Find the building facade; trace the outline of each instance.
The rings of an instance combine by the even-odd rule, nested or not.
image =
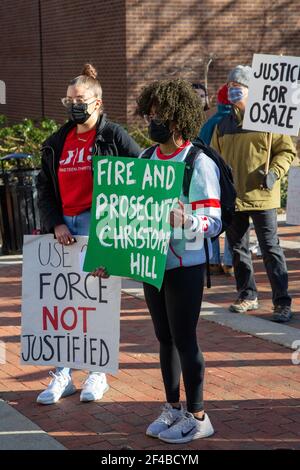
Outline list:
[[[6,104],[0,104],[0,114],[6,114],[12,123],[27,117],[37,119],[44,117],[53,118],[62,123],[65,118],[65,111],[59,99],[65,95],[69,80],[80,74],[84,62],[91,62],[97,67],[103,90],[104,106],[110,118],[124,124],[132,124],[138,121],[135,115],[135,99],[143,85],[159,78],[182,77],[195,82],[203,82],[208,67],[209,94],[213,96],[219,86],[225,82],[228,71],[237,64],[251,64],[253,53],[300,55],[300,21],[298,0],[71,0],[0,0],[0,80],[6,84]]]

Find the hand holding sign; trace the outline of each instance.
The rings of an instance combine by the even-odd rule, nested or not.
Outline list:
[[[266,171],[260,170],[259,171],[262,176],[263,176],[263,180],[261,185],[260,188],[264,190],[272,190],[277,178],[276,174],[271,170],[267,173],[264,172]]]
[[[76,241],[75,239],[70,232],[67,226],[68,225],[62,224],[55,226],[54,231],[55,237],[59,243],[63,244],[64,245],[69,245],[75,242]]]
[[[170,213],[170,223],[171,227],[175,228],[184,226],[188,218],[189,217],[185,214],[185,210],[184,205],[179,199],[178,204],[179,208],[174,208]]]
[[[94,189],[93,194],[92,217],[88,247],[84,267],[85,271],[95,271],[98,266],[105,266],[108,274],[128,277],[149,283],[160,288],[162,283],[171,233],[170,220],[170,213],[177,203],[181,192],[184,170],[184,163],[178,162],[156,161],[118,157],[100,157],[93,158],[94,170]],[[174,211],[182,219],[183,205]]]
[[[106,268],[102,267],[100,267],[91,273],[91,274],[93,277],[97,277],[106,279],[109,278],[109,274],[107,273]]]
[[[118,368],[120,293],[121,287],[120,278],[100,279],[94,279],[91,274],[82,272],[81,266],[87,243],[87,237],[77,237],[77,243],[67,247],[57,242],[51,234],[40,236],[25,236],[23,249],[22,318],[22,363],[69,367],[105,372],[116,372]],[[103,268],[98,271],[104,275]]]

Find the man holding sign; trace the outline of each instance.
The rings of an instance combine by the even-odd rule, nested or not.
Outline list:
[[[248,89],[252,75],[251,67],[239,65],[230,72],[228,79],[228,96],[233,105],[231,114],[227,116],[216,126],[212,140],[212,145],[232,168],[234,180],[237,192],[236,211],[231,225],[227,231],[228,239],[233,251],[233,258],[238,298],[230,307],[231,311],[243,313],[249,310],[258,309],[257,291],[249,246],[250,216],[252,219],[261,250],[265,266],[272,289],[272,298],[274,306],[273,320],[279,322],[288,322],[292,316],[291,307],[291,298],[288,292],[288,276],[285,258],[277,237],[277,209],[280,205],[280,179],[287,173],[296,153],[290,136],[274,133],[271,139],[268,134],[269,128],[264,132],[264,121],[277,126],[275,130],[283,132],[284,127],[288,128],[288,134],[295,115],[295,110],[285,108],[285,118],[281,109],[281,116],[276,114],[274,108],[264,105],[251,107],[250,113],[256,122],[254,126],[244,121],[249,114],[248,97]],[[287,91],[282,87],[278,86],[277,98],[282,102],[287,95]],[[274,91],[267,86],[263,94],[263,99],[275,95]],[[253,68],[255,74],[266,74],[265,70]],[[258,110],[263,110],[264,116],[263,121],[258,118]]]

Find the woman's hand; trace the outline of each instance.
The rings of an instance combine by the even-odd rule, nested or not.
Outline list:
[[[179,208],[174,208],[170,213],[170,225],[174,228],[181,227],[181,228],[185,226],[185,225],[188,220],[188,215],[185,214],[184,204],[179,200],[178,201]]]
[[[67,226],[68,225],[63,224],[55,226],[54,231],[55,236],[57,240],[60,244],[67,245],[73,244],[75,241],[74,237],[73,236],[70,232]]]
[[[92,276],[106,279],[109,278],[109,274],[106,272],[106,268],[102,267],[100,267],[93,272],[91,272],[91,274]]]

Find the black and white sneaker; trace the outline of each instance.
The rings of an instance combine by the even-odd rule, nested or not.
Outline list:
[[[206,413],[203,421],[196,419],[190,412],[186,412],[181,420],[166,430],[161,432],[158,437],[161,440],[168,443],[187,443],[191,441],[196,439],[208,437],[214,434],[214,430],[207,414]]]

